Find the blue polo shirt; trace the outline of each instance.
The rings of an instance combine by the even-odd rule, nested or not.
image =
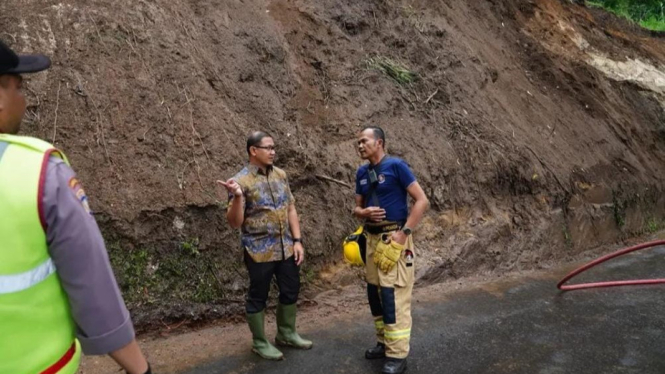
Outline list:
[[[408,216],[408,196],[407,189],[416,179],[406,162],[396,157],[385,156],[378,165],[372,167],[376,174],[377,180],[374,190],[376,194],[380,207],[386,210],[386,221],[405,222]],[[370,164],[364,164],[358,170],[356,176],[356,194],[363,196],[365,207],[377,206],[369,194],[370,184]]]

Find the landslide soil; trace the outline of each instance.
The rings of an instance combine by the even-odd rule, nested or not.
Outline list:
[[[236,233],[225,224],[226,197],[214,182],[234,175],[246,163],[245,137],[253,129],[271,132],[279,146],[277,164],[288,172],[302,222],[308,257],[302,272],[305,308],[319,292],[358,283],[361,274],[341,264],[340,241],[358,224],[351,216],[355,170],[361,162],[354,149],[354,136],[363,125],[376,124],[387,130],[389,153],[407,159],[431,201],[431,208],[417,232],[419,284],[436,283],[462,277],[546,268],[560,262],[604,252],[607,245],[662,227],[665,161],[665,117],[660,96],[635,82],[611,79],[584,57],[589,48],[621,63],[636,59],[660,68],[665,58],[664,38],[597,10],[557,0],[408,1],[404,0],[277,0],[271,1],[153,0],[79,1],[23,0],[0,3],[0,37],[19,50],[47,52],[55,62],[52,70],[30,77],[26,85],[30,103],[22,132],[52,141],[66,152],[82,180],[106,240],[114,268],[139,330],[164,330],[242,315],[246,275]],[[387,57],[417,74],[414,82],[400,83],[372,67],[370,58]]]

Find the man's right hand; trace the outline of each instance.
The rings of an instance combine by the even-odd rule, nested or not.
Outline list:
[[[225,182],[217,179],[217,183],[225,187],[229,193],[233,194],[236,198],[242,196],[242,189],[238,183],[234,180],[230,179]]]
[[[386,214],[385,210],[379,207],[366,207],[368,208],[363,209],[363,216],[368,219],[375,222],[380,222],[384,220],[386,216]]]

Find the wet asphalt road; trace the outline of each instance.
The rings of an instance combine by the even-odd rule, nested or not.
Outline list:
[[[486,287],[449,295],[438,302],[420,302],[414,305],[412,341],[407,373],[449,373],[600,374],[621,373],[638,374],[665,373],[665,285],[635,286],[561,292],[556,289],[557,277],[538,278],[526,278],[509,286]],[[373,344],[373,326],[369,317],[337,323],[307,336],[316,342],[312,351],[284,350],[287,360],[278,362],[265,361],[250,353],[229,357],[191,370],[186,374],[241,373],[381,373],[381,361],[368,361],[363,358],[363,351]],[[572,283],[617,279],[665,278],[665,247],[612,260],[573,279]]]

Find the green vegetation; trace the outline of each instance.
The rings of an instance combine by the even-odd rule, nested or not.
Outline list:
[[[195,256],[199,255],[200,254],[198,250],[199,243],[199,239],[197,238],[192,238],[190,239],[182,242],[180,245],[181,250],[185,251],[188,255]]]
[[[591,0],[586,2],[587,5],[599,7],[603,8],[609,11],[639,24],[646,29],[657,31],[665,31],[665,3],[661,0]]]
[[[314,269],[311,265],[306,262],[302,265],[300,275],[301,284],[308,285],[306,284],[311,284],[314,280],[316,276]]]
[[[572,248],[573,246],[572,238],[567,226],[568,225],[564,223],[563,226],[563,234],[565,243],[568,248]]]
[[[228,287],[221,278],[224,270],[228,273],[237,273],[236,269],[230,269],[239,264],[221,263],[220,258],[215,258],[213,252],[199,252],[199,238],[190,238],[179,243],[177,250],[160,252],[152,250],[142,249],[127,250],[122,248],[118,242],[108,246],[109,257],[124,298],[130,306],[149,304],[171,303],[180,301],[200,303],[214,303],[227,298]]]
[[[621,229],[625,224],[626,207],[627,203],[621,200],[617,193],[613,190],[613,212],[614,218],[617,228]]]
[[[648,233],[654,233],[662,229],[663,227],[663,222],[658,220],[658,219],[652,217],[652,218],[647,219],[645,223],[645,231]]]
[[[143,249],[128,251],[123,251],[120,247],[119,243],[115,243],[108,246],[108,250],[110,261],[121,289],[123,293],[123,297],[129,302],[143,299],[147,294],[147,289],[155,285],[155,279],[148,273],[150,261],[148,251]]]
[[[377,56],[378,57],[369,58],[366,62],[368,67],[380,71],[396,81],[398,84],[403,85],[409,84],[415,82],[418,78],[417,74],[398,62],[385,57]]]

